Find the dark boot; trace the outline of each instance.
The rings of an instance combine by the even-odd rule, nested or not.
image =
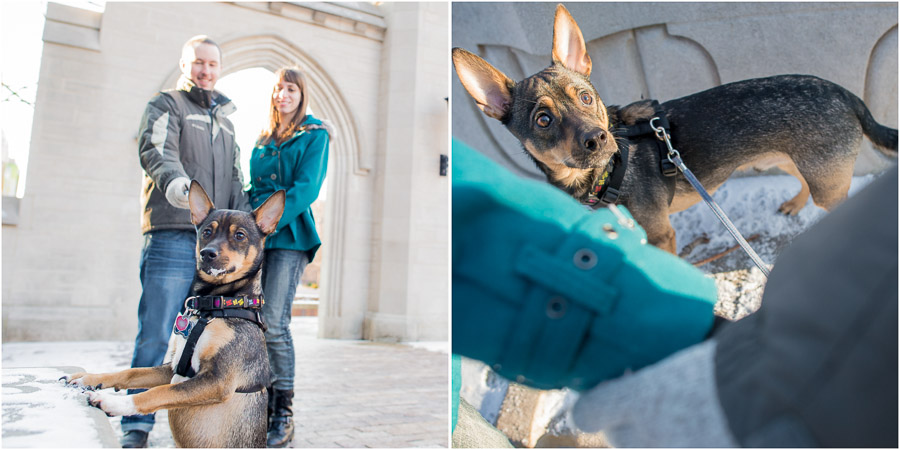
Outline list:
[[[267,447],[272,448],[281,448],[286,447],[292,442],[294,435],[294,430],[292,406],[293,390],[281,390],[275,389],[270,399],[273,399],[273,411],[269,419],[269,425],[267,435]]]
[[[148,443],[148,432],[137,430],[131,430],[124,433],[120,443],[122,448],[146,448]]]

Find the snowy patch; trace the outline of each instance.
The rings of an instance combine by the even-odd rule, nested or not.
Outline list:
[[[419,348],[424,349],[428,351],[446,354],[449,354],[449,342],[445,341],[417,341],[415,342],[403,342],[403,344],[414,348]]]
[[[778,207],[798,193],[801,185],[794,177],[786,175],[731,178],[712,196],[725,212],[745,238],[758,234],[760,236],[749,243],[770,268],[776,263],[777,257],[790,243],[794,238],[822,218],[828,212],[816,206],[810,198],[805,207],[795,216],[787,216],[778,212]],[[718,303],[715,310],[718,315],[734,320],[743,317],[759,308],[764,290],[766,278],[740,248],[721,258],[698,267],[702,271],[714,277],[718,288]],[[696,247],[683,258],[690,262],[698,262],[736,245],[736,242],[706,204],[702,201],[686,210],[672,215],[670,219],[676,234],[678,251],[702,236],[708,238],[709,242]],[[850,197],[875,179],[875,174],[853,178],[849,193]]]
[[[92,407],[87,405],[85,396],[80,388],[67,387],[59,378],[67,374],[57,369],[47,368],[27,368],[11,369],[5,367],[3,371],[2,415],[3,419],[3,446],[8,448],[37,446],[44,447],[98,448],[103,446],[93,420],[83,409]]]
[[[462,357],[461,376],[462,381],[459,395],[475,409],[478,410],[485,419],[492,424],[496,424],[499,413],[509,385],[508,381],[494,372],[486,365],[479,361]]]

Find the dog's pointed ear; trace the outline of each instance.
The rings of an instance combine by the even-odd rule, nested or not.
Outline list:
[[[513,100],[510,89],[515,83],[500,71],[478,56],[461,48],[453,48],[452,55],[454,66],[462,84],[475,101],[478,107],[488,116],[501,121],[508,113]]]
[[[257,208],[252,213],[255,219],[257,225],[263,233],[267,235],[274,232],[283,213],[285,204],[285,191],[282,189],[273,194]]]
[[[192,179],[189,192],[189,204],[191,215],[191,220],[194,225],[198,226],[208,217],[209,213],[215,209],[214,205],[201,185],[195,180]]]
[[[567,68],[589,77],[592,69],[592,62],[587,52],[586,45],[581,30],[566,8],[560,3],[556,9],[554,25],[552,60],[561,64]]]

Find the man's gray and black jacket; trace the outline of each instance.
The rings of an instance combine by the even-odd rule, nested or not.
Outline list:
[[[158,93],[147,105],[139,131],[139,155],[144,174],[141,198],[143,207],[141,228],[143,233],[165,229],[178,229],[193,230],[189,210],[175,207],[168,202],[165,195],[168,184],[177,178],[184,177],[198,181],[217,208],[250,211],[250,206],[243,189],[239,149],[235,141],[234,128],[226,116],[237,110],[229,98],[216,91],[204,91],[182,77],[177,89]]]

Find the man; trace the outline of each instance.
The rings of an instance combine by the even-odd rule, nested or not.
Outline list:
[[[249,211],[250,207],[243,190],[239,151],[234,138],[234,128],[226,116],[236,109],[230,100],[214,89],[221,70],[222,54],[217,44],[205,36],[195,36],[184,44],[180,64],[182,73],[176,89],[159,93],[148,104],[143,117],[139,134],[139,155],[144,174],[141,199],[143,204],[142,229],[145,239],[140,262],[140,277],[143,290],[138,309],[139,326],[131,368],[162,365],[173,323],[187,296],[195,271],[196,231],[190,220],[188,193],[191,179],[197,180],[210,196],[216,207]],[[122,417],[122,448],[146,447],[148,435],[155,421],[154,414]],[[130,395],[142,390],[129,390]]]

